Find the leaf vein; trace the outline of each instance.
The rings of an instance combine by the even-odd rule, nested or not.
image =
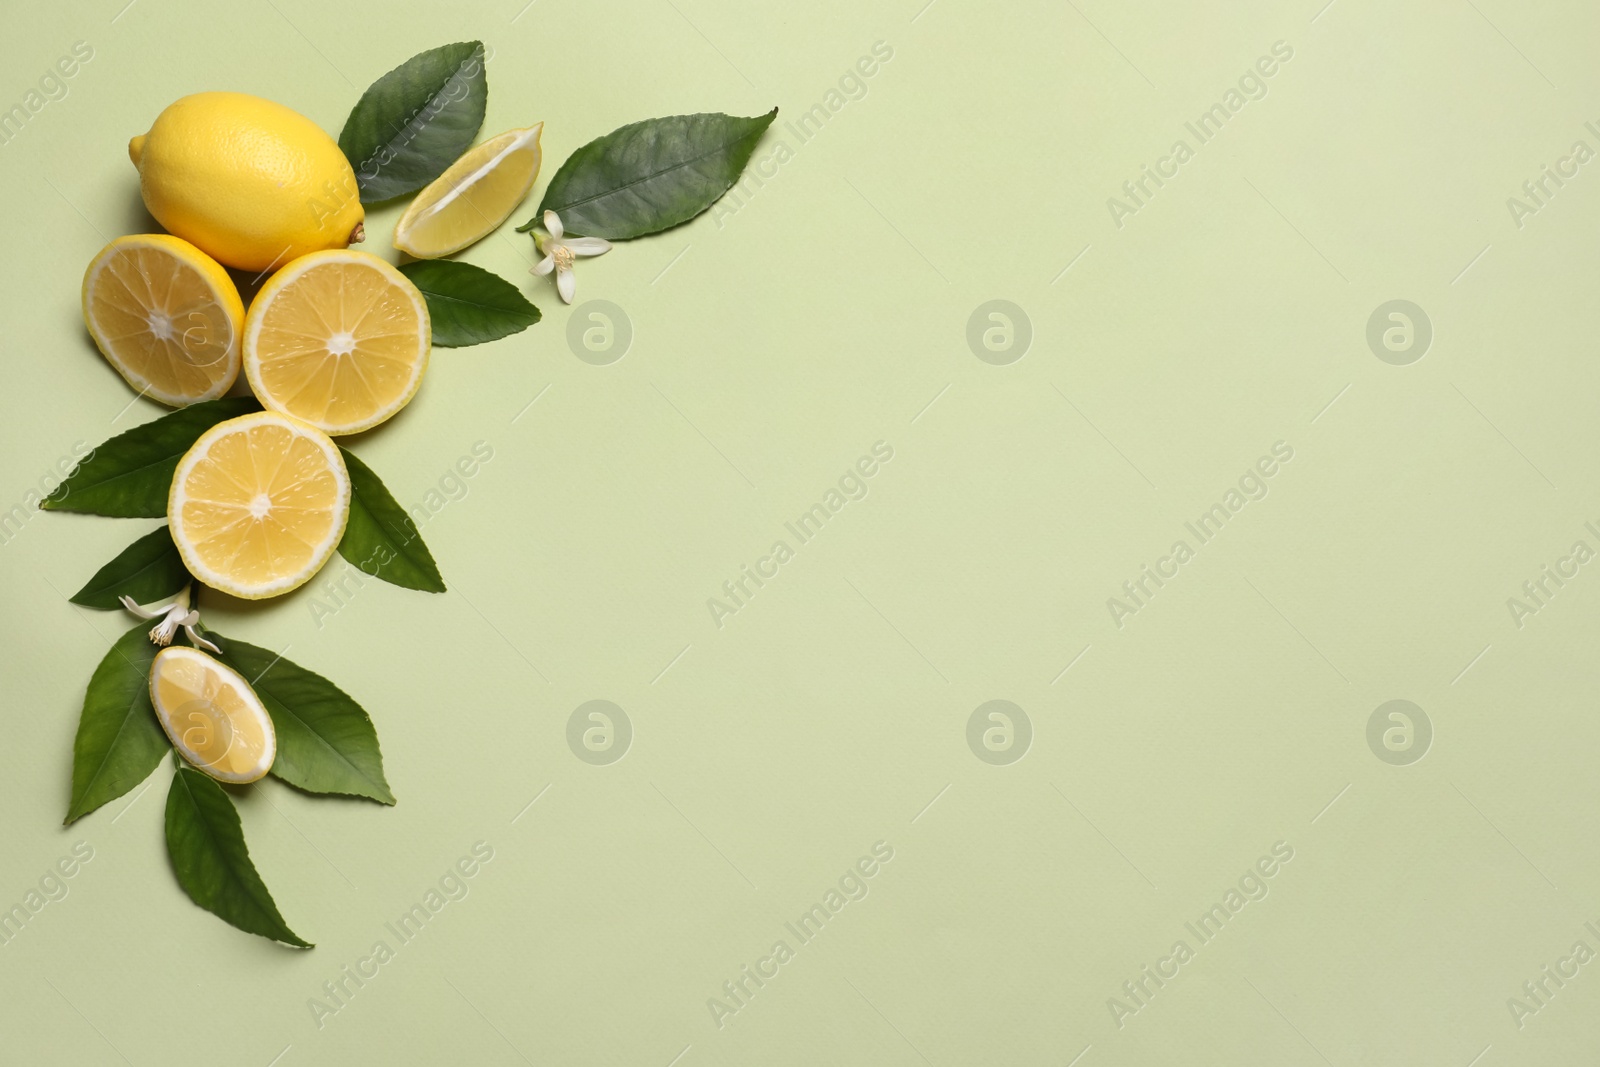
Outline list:
[[[621,185],[600,191],[589,196],[568,202],[555,208],[558,212],[583,206],[607,196],[616,195],[629,191],[635,186],[687,167],[723,152],[732,145],[749,137],[749,133],[745,133],[692,158],[644,175]]]

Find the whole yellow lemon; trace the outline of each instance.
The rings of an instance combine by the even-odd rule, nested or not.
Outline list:
[[[188,241],[222,263],[243,270],[263,271],[313,251],[344,247],[363,238],[364,215],[353,170],[334,140],[311,120],[286,107],[252,95],[229,92],[206,92],[183,97],[163,110],[148,133],[131,139],[128,152],[140,175],[141,192],[149,212],[171,233]]]

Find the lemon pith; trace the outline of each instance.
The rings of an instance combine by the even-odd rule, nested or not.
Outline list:
[[[223,782],[242,784],[259,780],[269,772],[276,755],[275,729],[267,711],[246,680],[235,671],[195,648],[172,646],[158,652],[150,668],[149,685],[152,703],[163,729],[183,757],[201,771]]]
[[[244,309],[235,285],[222,266],[187,241],[164,234],[124,236],[110,243],[92,260],[83,277],[82,300],[85,323],[97,347],[118,373],[140,393],[172,407],[221,397],[238,378]]]
[[[468,151],[420,193],[395,227],[394,247],[418,258],[436,258],[457,252],[492,232],[516,209],[531,188],[540,170],[542,122],[533,126],[501,133]]]
[[[226,265],[260,272],[311,251],[349,245],[365,218],[352,168],[332,138],[308,118],[280,104],[243,93],[209,92],[183,97],[161,112],[147,134],[131,139],[128,152],[140,174],[141,192],[149,212],[170,232],[189,241]]]
[[[336,445],[318,429],[281,414],[264,410],[221,422],[204,433],[178,462],[169,496],[168,517],[172,537],[188,570],[201,582],[241,598],[258,599],[286,593],[311,579],[335,551],[348,519],[351,488],[347,469]]]
[[[289,414],[334,435],[359,432],[385,421],[406,405],[417,392],[431,352],[431,326],[425,301],[417,287],[393,266],[366,252],[332,250],[310,254],[291,263],[267,281],[249,309],[244,327],[243,364],[253,390],[265,407]]]

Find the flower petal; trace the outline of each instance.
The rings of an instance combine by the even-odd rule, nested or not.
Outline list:
[[[576,256],[596,256],[611,250],[612,246],[610,242],[604,239],[591,237],[574,237],[563,240],[562,244]]]
[[[562,269],[557,272],[556,279],[556,286],[559,294],[564,303],[571,304],[575,291],[575,275],[570,269]]]
[[[564,234],[564,229],[557,213],[552,210],[547,210],[544,214],[544,227],[551,236],[559,240]]]
[[[539,276],[549,275],[554,266],[554,260],[552,256],[546,255],[541,261],[530,269],[530,273]]]
[[[144,608],[132,600],[129,596],[123,595],[118,598],[126,610],[138,617],[146,620],[158,618],[164,616],[166,612],[165,606],[159,610],[151,611]]]
[[[202,636],[190,625],[185,625],[184,629],[191,642],[196,646],[204,648],[214,653],[221,654],[220,648]]]

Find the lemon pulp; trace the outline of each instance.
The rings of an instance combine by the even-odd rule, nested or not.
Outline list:
[[[459,251],[495,230],[524,199],[537,177],[541,162],[541,123],[528,128],[508,131],[473,147],[416,197],[395,228],[394,247],[418,258],[435,258]]]
[[[424,298],[413,283],[387,262],[365,252],[333,250],[313,253],[294,261],[269,280],[255,299],[245,320],[243,361],[252,388],[265,407],[294,416],[333,435],[359,432],[385,421],[408,403],[419,387],[431,347],[431,327]]]
[[[168,516],[172,536],[190,573],[208,585],[242,598],[259,599],[290,591],[309,580],[335,551],[348,517],[351,490],[347,469],[335,443],[319,430],[276,412],[257,412],[219,423],[202,435],[178,463],[169,497]]]
[[[174,645],[158,652],[151,666],[149,680],[151,697],[157,716],[172,743],[186,760],[215,779],[232,783],[248,783],[260,779],[270,770],[276,754],[275,730],[265,706],[240,674],[197,649]]]
[[[91,262],[85,274],[82,296],[85,323],[98,348],[115,369],[140,393],[173,407],[221,397],[238,378],[243,307],[234,283],[222,267],[195,246],[173,236],[158,234],[123,236],[105,247]]]

